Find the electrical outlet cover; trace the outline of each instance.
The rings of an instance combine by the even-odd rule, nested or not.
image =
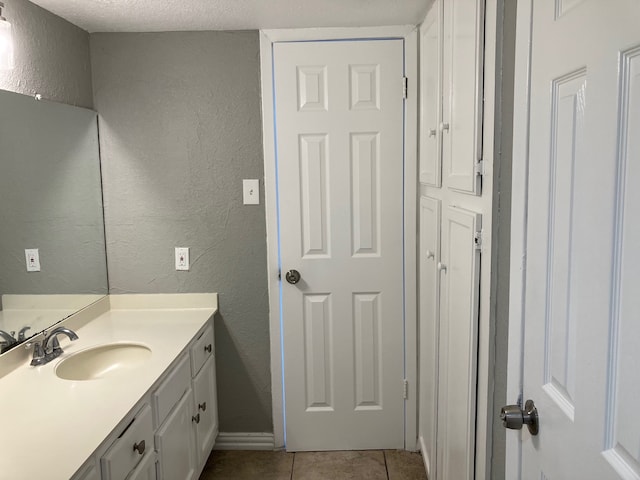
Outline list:
[[[175,270],[188,271],[190,267],[189,260],[189,247],[175,247]]]

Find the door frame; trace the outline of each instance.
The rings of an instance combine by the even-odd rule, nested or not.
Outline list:
[[[517,0],[514,93],[513,128],[511,232],[509,308],[507,375],[507,403],[516,403],[523,402],[523,369],[526,287],[528,188],[529,166],[530,75],[533,9],[533,0]],[[521,479],[522,443],[522,431],[506,430],[505,478],[514,479]]]
[[[284,387],[282,375],[283,363],[279,267],[277,192],[275,140],[275,122],[273,72],[273,44],[279,42],[336,40],[399,39],[404,40],[404,53],[405,75],[408,79],[409,93],[405,104],[404,123],[404,297],[405,323],[404,331],[405,349],[404,355],[405,377],[408,382],[408,397],[405,403],[405,450],[417,451],[418,385],[417,364],[418,350],[417,319],[417,279],[418,151],[418,30],[415,25],[405,26],[349,28],[277,29],[260,31],[261,88],[263,137],[265,207],[266,217],[270,339],[272,408],[275,449],[285,447]],[[402,386],[399,382],[397,394],[402,395]],[[398,89],[402,85],[399,78]]]

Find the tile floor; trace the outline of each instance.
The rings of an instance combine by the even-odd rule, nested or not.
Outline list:
[[[361,480],[427,480],[421,454],[412,452],[389,450],[370,451],[301,452],[291,453],[280,451],[213,451],[199,480]]]

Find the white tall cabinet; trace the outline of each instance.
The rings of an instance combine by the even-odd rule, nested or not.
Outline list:
[[[419,257],[420,279],[419,367],[420,373],[419,440],[431,480],[469,480],[475,478],[476,420],[480,324],[489,313],[481,313],[481,303],[488,299],[490,247],[491,180],[489,174],[491,161],[483,157],[483,124],[486,120],[483,108],[484,84],[485,0],[435,0],[420,28],[421,95],[419,180],[420,184],[420,230]]]

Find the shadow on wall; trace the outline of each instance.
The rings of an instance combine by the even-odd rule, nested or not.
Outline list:
[[[215,329],[216,366],[218,398],[218,406],[221,432],[273,432],[271,404],[267,404],[262,400],[271,398],[270,378],[259,378],[247,355],[242,353],[225,319],[224,315],[219,312],[214,317]],[[219,395],[223,391],[232,392],[231,395]],[[219,359],[225,359],[223,364]]]

